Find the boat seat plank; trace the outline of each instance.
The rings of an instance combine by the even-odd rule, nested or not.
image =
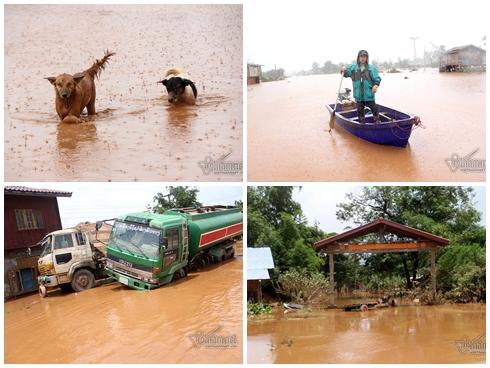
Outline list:
[[[379,115],[389,120],[390,121],[394,120],[394,119],[386,115],[385,114],[380,112]]]
[[[336,112],[339,114],[344,114],[354,112],[358,110],[356,109],[352,109],[343,111]]]

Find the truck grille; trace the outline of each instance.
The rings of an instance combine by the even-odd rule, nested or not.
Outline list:
[[[114,266],[113,270],[120,273],[125,274],[132,277],[139,279],[143,278],[142,277],[142,276],[135,272],[131,271],[127,269],[116,266]]]

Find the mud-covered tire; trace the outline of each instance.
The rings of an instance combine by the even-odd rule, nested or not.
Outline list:
[[[71,287],[72,287],[74,291],[78,292],[89,289],[93,287],[95,283],[95,278],[93,274],[93,273],[86,269],[82,269],[75,271],[71,283]]]
[[[38,292],[39,290],[39,295],[43,298],[45,298],[47,295],[47,288],[42,284],[40,284],[39,287]]]
[[[172,280],[173,282],[186,277],[187,276],[187,272],[185,268],[182,268],[178,270],[174,273]]]

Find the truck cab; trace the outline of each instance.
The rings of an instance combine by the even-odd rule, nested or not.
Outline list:
[[[180,216],[168,216],[156,215],[159,221],[155,221],[148,213],[137,216],[132,215],[124,216],[115,221],[107,249],[107,255],[106,272],[108,276],[132,288],[142,290],[149,290],[170,282],[176,278],[185,277],[189,254],[188,245],[188,231],[187,222]]]
[[[224,206],[217,205],[195,208],[185,208],[168,210],[163,213],[140,212],[119,216],[114,223],[107,247],[107,255],[106,272],[109,277],[131,288],[141,290],[150,290],[186,276],[190,267],[223,261],[234,257],[234,250],[233,239],[242,235],[243,221],[243,215],[240,209],[232,206]]]
[[[42,296],[46,296],[46,288],[60,287],[69,286],[76,291],[81,291],[93,287],[96,279],[103,277],[103,266],[104,255],[93,246],[90,242],[88,234],[77,229],[66,229],[53,232],[48,234],[41,240],[42,251],[38,261],[40,292]]]

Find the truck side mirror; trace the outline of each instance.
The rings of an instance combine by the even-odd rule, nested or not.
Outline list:
[[[96,231],[99,231],[100,229],[101,227],[102,229],[103,223],[102,221],[97,221],[95,225]]]
[[[167,237],[163,237],[163,235],[160,239],[160,245],[163,246],[167,247],[168,243],[168,239]]]

